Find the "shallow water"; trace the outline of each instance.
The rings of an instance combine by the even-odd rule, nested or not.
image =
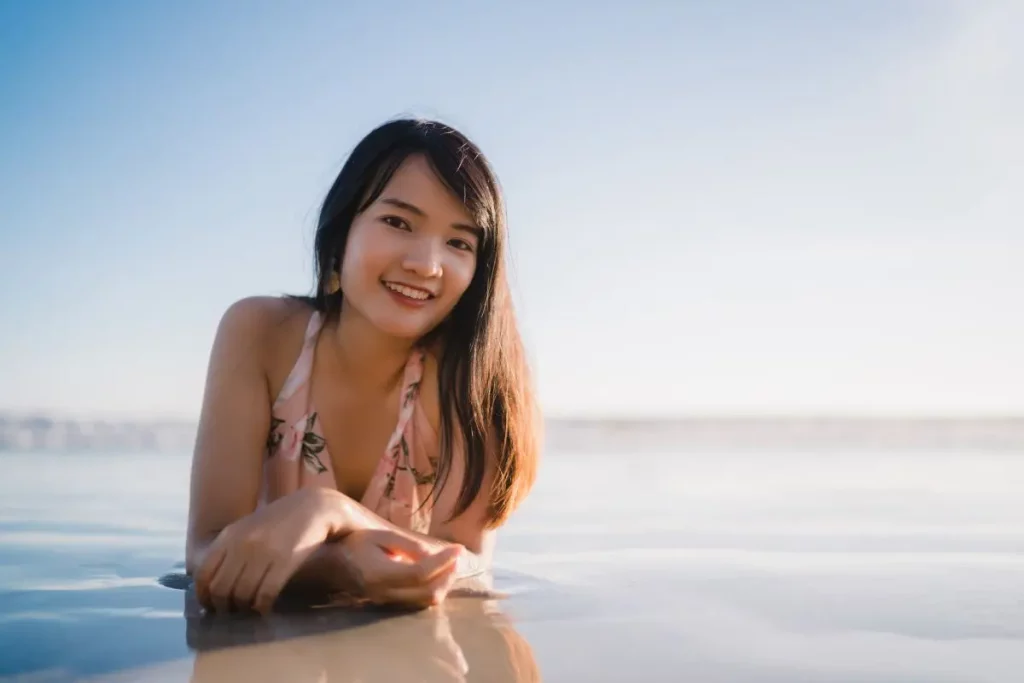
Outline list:
[[[444,609],[415,615],[323,613],[216,621],[185,618],[187,593],[160,585],[158,578],[181,567],[190,462],[186,456],[0,454],[0,678],[54,681],[104,676],[112,680],[528,680],[535,669],[544,681],[1016,681],[1024,664],[1024,454],[972,452],[831,452],[725,452],[625,455],[582,453],[550,454],[529,502],[500,533],[496,585],[510,596],[500,601],[454,600]]]

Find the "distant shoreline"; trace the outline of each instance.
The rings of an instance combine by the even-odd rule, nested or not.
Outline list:
[[[545,420],[546,447],[559,451],[576,450],[639,450],[740,448],[744,449],[843,447],[874,448],[981,448],[1024,452],[1024,417],[965,417],[730,416],[623,418],[553,417]],[[0,413],[0,452],[81,451],[179,452],[192,449],[197,427],[195,420],[164,420],[112,419],[82,420]]]
[[[937,449],[979,449],[1024,452],[1024,417],[961,418],[931,417],[904,418],[827,416],[790,417],[738,417],[722,416],[669,419],[560,420],[549,423],[549,446],[559,450],[573,449],[592,450],[664,450],[667,446],[678,450],[721,449],[821,449],[850,448]]]

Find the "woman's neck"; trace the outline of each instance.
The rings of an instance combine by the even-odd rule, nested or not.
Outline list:
[[[384,334],[351,307],[343,306],[340,315],[331,328],[327,340],[332,348],[332,354],[344,376],[355,385],[365,390],[389,390],[401,381],[405,366],[414,345],[411,341],[397,338]]]

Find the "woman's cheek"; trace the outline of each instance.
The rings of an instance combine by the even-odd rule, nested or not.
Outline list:
[[[457,293],[456,299],[460,298],[462,294],[466,291],[471,283],[475,271],[476,259],[467,257],[460,260],[453,269],[454,278],[453,279],[453,288]]]

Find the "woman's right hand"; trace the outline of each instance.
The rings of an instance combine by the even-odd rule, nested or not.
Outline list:
[[[456,565],[462,546],[455,544],[446,544],[442,547],[425,543],[398,531],[379,529],[356,529],[338,543],[338,549],[342,556],[346,571],[355,584],[357,598],[376,604],[424,608],[443,602],[454,581]]]

